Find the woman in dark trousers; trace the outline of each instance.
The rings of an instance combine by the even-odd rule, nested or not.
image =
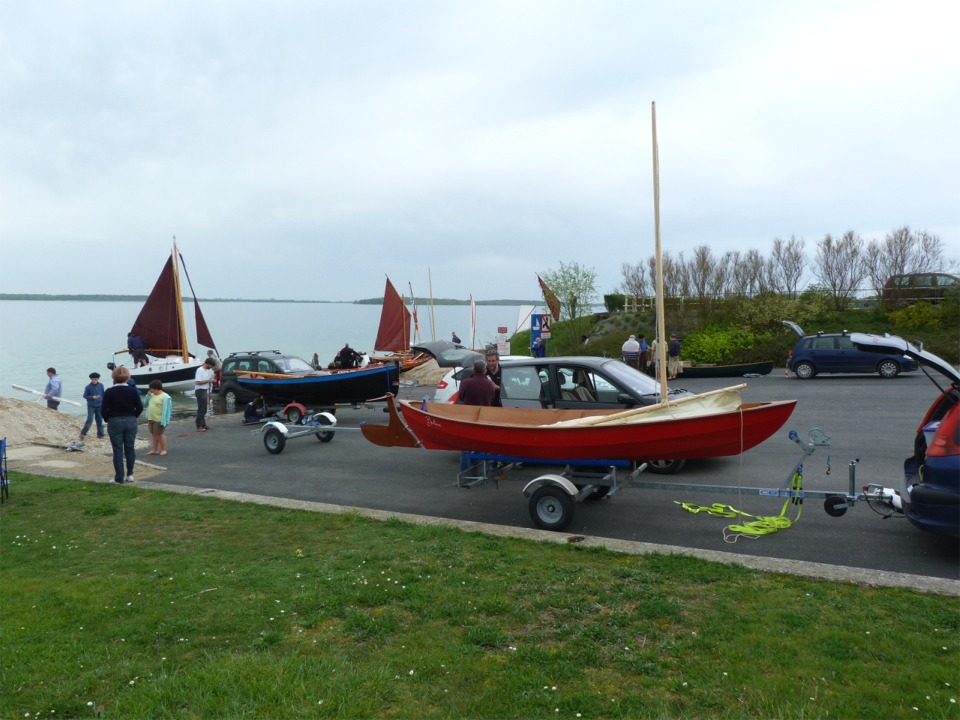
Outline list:
[[[137,419],[143,411],[143,405],[137,387],[127,384],[131,374],[126,367],[121,366],[113,369],[112,376],[114,385],[104,392],[101,412],[103,418],[107,423],[107,429],[112,447],[115,476],[114,483],[134,482],[135,444],[138,427]],[[124,461],[126,461],[126,475],[124,475]]]

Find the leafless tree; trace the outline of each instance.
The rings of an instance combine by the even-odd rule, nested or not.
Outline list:
[[[662,269],[665,298],[688,297],[690,284],[685,265],[683,253],[681,252],[676,260],[667,252],[663,252],[662,257]],[[654,284],[656,281],[656,258],[652,256],[647,261],[649,275]]]
[[[953,269],[952,264],[945,258],[943,244],[940,237],[924,230],[919,232],[915,235],[918,245],[917,262],[911,272],[948,272]]]
[[[836,241],[829,233],[819,243],[817,249],[816,264],[813,271],[815,275],[831,293],[837,310],[846,309],[864,277],[865,271],[861,238],[852,231],[849,231]]]
[[[768,264],[769,280],[771,284],[771,289],[791,296],[795,296],[806,265],[806,257],[804,251],[804,241],[793,236],[787,241],[775,237],[772,258]]]
[[[642,263],[632,264],[624,262],[621,266],[622,279],[620,289],[623,294],[629,297],[638,298],[644,297],[648,295],[648,286],[645,268]]]
[[[747,296],[753,296],[770,288],[769,274],[767,263],[757,249],[749,249],[741,258],[742,269],[741,273],[744,283],[743,287]]]
[[[924,231],[913,233],[906,225],[887,234],[883,241],[871,240],[864,253],[865,257],[866,272],[874,292],[880,297],[887,278],[893,275],[942,271],[946,263],[941,239],[937,235]]]
[[[720,259],[717,263],[713,277],[710,286],[710,293],[716,297],[725,297],[736,292],[734,282],[736,265],[740,254],[735,251],[727,251]]]
[[[716,263],[708,246],[700,245],[694,249],[693,256],[687,265],[687,272],[691,288],[701,302],[706,298],[708,290],[713,282],[713,276],[716,270]]]

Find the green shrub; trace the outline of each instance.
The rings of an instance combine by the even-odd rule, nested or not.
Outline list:
[[[625,296],[622,294],[604,294],[604,304],[607,311],[613,313],[623,311],[625,304]]]

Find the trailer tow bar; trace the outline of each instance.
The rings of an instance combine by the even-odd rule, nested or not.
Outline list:
[[[632,483],[633,488],[664,489],[697,492],[710,492],[790,498],[793,503],[802,503],[804,499],[823,499],[825,512],[832,517],[841,517],[858,502],[865,502],[876,511],[882,507],[881,515],[885,518],[898,516],[904,517],[900,493],[895,489],[872,483],[865,486],[858,492],[856,481],[856,466],[861,461],[858,457],[848,463],[848,487],[846,492],[836,491],[803,490],[802,485],[803,468],[805,460],[819,448],[829,448],[832,440],[822,429],[814,427],[809,430],[809,441],[804,443],[794,429],[787,436],[801,448],[801,457],[788,473],[782,485],[777,488],[766,488],[639,481]],[[826,473],[829,474],[829,459]]]

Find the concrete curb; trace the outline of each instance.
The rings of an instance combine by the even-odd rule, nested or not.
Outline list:
[[[837,566],[821,563],[742,555],[724,552],[590,536],[574,536],[532,528],[521,528],[387,511],[265,496],[213,489],[194,488],[148,481],[136,482],[134,486],[175,493],[211,497],[225,500],[330,514],[353,514],[380,521],[394,519],[418,525],[447,527],[464,531],[562,544],[573,542],[590,547],[600,547],[619,553],[638,555],[654,553],[684,555],[765,572],[773,572],[814,579],[821,579],[869,586],[905,588],[950,596],[960,596],[960,581],[917,575]]]

